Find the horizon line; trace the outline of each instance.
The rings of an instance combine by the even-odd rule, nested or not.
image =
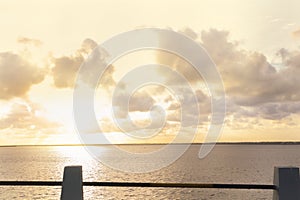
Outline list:
[[[8,145],[0,145],[0,147],[16,147],[37,146],[35,147],[42,146],[67,146],[101,146],[120,145],[165,145],[170,143],[116,143],[108,144],[102,143],[104,144],[28,144]],[[273,141],[269,142],[227,142],[207,143],[190,143],[191,146],[192,145],[207,145],[211,144],[222,145],[252,145],[250,144],[256,145],[265,145],[271,144],[277,145],[275,144],[282,145],[292,145],[292,144],[296,145],[300,145],[300,141]],[[172,143],[169,145],[184,145],[189,144],[189,143]]]

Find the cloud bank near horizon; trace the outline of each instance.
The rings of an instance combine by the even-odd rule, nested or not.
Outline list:
[[[235,41],[230,38],[230,32],[222,30],[212,29],[198,33],[188,28],[179,31],[196,41],[204,47],[215,63],[222,77],[227,97],[227,113],[226,124],[233,129],[248,129],[265,126],[266,120],[280,126],[296,126],[300,118],[300,80],[298,76],[300,72],[300,51],[283,47],[273,54],[278,62],[273,63],[262,52],[252,51],[243,48],[239,41]],[[44,83],[48,76],[52,81],[51,86],[53,90],[72,90],[74,86],[76,75],[82,63],[97,45],[93,39],[85,39],[80,47],[71,55],[66,55],[55,57],[49,54],[43,67],[39,66],[31,61],[27,60],[23,52],[0,52],[0,98],[2,102],[9,102],[18,99],[25,103],[11,105],[9,110],[0,115],[0,127],[2,131],[11,128],[21,130],[37,129],[50,135],[49,130],[54,131],[62,126],[58,123],[54,122],[43,116],[35,115],[39,112],[34,103],[32,103],[28,94],[32,87]],[[150,108],[158,104],[165,108],[167,112],[167,119],[164,130],[177,130],[181,123],[187,127],[196,125],[181,121],[180,114],[180,106],[178,100],[165,89],[152,87],[148,92],[140,91],[134,94],[129,107],[131,113],[125,113],[118,107],[118,118],[125,119],[131,116],[137,116],[136,124],[143,127],[150,123],[146,116]],[[157,52],[157,62],[168,66],[172,69],[177,71],[193,84],[198,101],[198,105],[190,105],[191,110],[199,108],[201,112],[200,117],[200,127],[207,128],[210,118],[211,111],[210,104],[211,99],[207,88],[202,88],[203,80],[187,62],[167,53]],[[108,88],[108,97],[116,85],[115,74],[118,68],[111,65],[103,79],[103,85]],[[120,131],[112,119],[105,116],[98,119],[105,132],[115,132]],[[41,40],[19,37],[18,42],[25,45],[32,45],[38,48],[44,44]],[[161,73],[169,84],[177,85],[180,89],[180,83],[176,80]],[[148,129],[154,129],[159,122],[153,121]],[[295,38],[299,38],[299,29],[291,33]],[[123,96],[121,94],[116,101],[122,101]],[[41,110],[44,102],[39,102]],[[126,90],[126,83],[124,83],[124,93]],[[161,119],[157,117],[152,120]],[[159,114],[159,110],[154,111]],[[95,128],[94,132],[99,131]]]

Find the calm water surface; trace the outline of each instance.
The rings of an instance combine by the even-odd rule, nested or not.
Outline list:
[[[273,180],[273,170],[274,166],[293,166],[300,167],[300,145],[217,145],[211,153],[205,158],[201,160],[197,157],[199,149],[199,145],[193,145],[189,149],[183,156],[174,163],[167,167],[155,172],[139,174],[133,173],[126,173],[112,169],[103,165],[99,162],[90,157],[88,153],[81,147],[0,147],[0,180],[34,180],[61,181],[63,173],[64,166],[69,165],[83,165],[83,181],[119,181],[142,182],[185,182],[208,183],[245,183],[272,184]],[[148,188],[120,188],[98,187],[84,187],[84,193],[85,199],[200,199],[204,200],[213,199],[230,199],[234,200],[247,199],[272,199],[272,191],[252,190],[196,189]],[[59,199],[61,187],[0,187],[0,199]],[[159,145],[127,145],[122,147],[129,151],[138,152],[151,151],[163,147]],[[129,163],[124,160],[117,159],[112,153],[109,146],[102,146],[103,152],[113,160],[121,165],[130,165],[134,169],[135,163]]]

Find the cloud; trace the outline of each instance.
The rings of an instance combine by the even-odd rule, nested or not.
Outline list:
[[[186,29],[180,30],[178,32],[187,36],[194,40],[196,40],[198,38],[198,34],[193,30],[190,28],[184,28]]]
[[[17,41],[18,43],[25,44],[29,44],[34,46],[39,47],[43,44],[42,41],[38,40],[39,39],[35,39],[24,37],[19,37]]]
[[[207,31],[203,31],[198,35],[193,31],[189,29],[180,32],[188,35],[205,48],[213,60],[216,64],[224,83],[226,95],[231,103],[228,110],[229,113],[239,113],[240,117],[249,115],[254,116],[258,116],[265,119],[275,120],[285,118],[294,112],[292,110],[284,111],[287,105],[292,105],[296,102],[300,101],[300,80],[298,76],[300,73],[300,51],[290,51],[282,47],[276,54],[281,58],[282,62],[279,69],[275,67],[270,63],[265,55],[259,52],[255,52],[242,49],[238,41],[234,41],[230,40],[230,34],[228,31],[213,29]],[[164,53],[158,51],[157,56],[158,62],[168,65],[179,73],[185,76],[188,81],[192,84],[202,83],[203,81],[189,64],[181,60],[177,56]],[[181,85],[180,82],[172,77],[166,77],[170,80],[169,83],[174,84]],[[204,105],[201,110],[208,108],[208,104]],[[250,107],[250,111],[242,108]],[[169,108],[174,110],[175,105]],[[195,106],[191,104],[191,109]]]
[[[259,118],[263,119],[272,120],[280,120],[285,118],[294,114],[300,114],[300,103],[298,102],[287,102],[275,103],[269,102],[271,103],[266,103],[256,106],[248,107],[250,106],[239,106],[235,104],[234,104],[236,109],[232,108],[232,105],[228,107],[228,114],[233,114],[235,117],[240,118],[255,118],[259,119]]]
[[[97,47],[97,43],[93,40],[88,38],[86,39],[82,42],[82,43],[81,49],[77,50],[82,53],[89,54],[93,49]]]
[[[175,54],[168,52],[162,51],[158,51],[156,56],[157,58],[158,63],[161,64],[171,67],[172,69],[176,71],[180,74],[189,82],[197,82],[201,80],[203,81],[201,75],[190,63],[185,60],[185,58],[182,58]],[[162,46],[166,46],[174,48],[180,49],[182,44],[174,42],[174,39],[170,38],[160,38],[160,42]],[[198,34],[191,29],[187,28],[179,31],[178,32],[185,35],[190,38],[194,40],[198,40]],[[181,84],[181,80],[179,76],[166,76],[167,80],[166,79],[166,84],[179,85]],[[165,76],[165,72],[163,69],[160,73],[164,76]],[[188,54],[192,55],[195,53],[191,50]]]
[[[21,100],[23,101],[14,102],[12,103],[8,112],[2,116],[0,118],[0,128],[1,130],[5,129],[9,130],[13,130],[17,133],[19,132],[16,130],[23,130],[35,135],[39,133],[39,131],[54,130],[61,126],[61,125],[55,122],[52,122],[47,119],[44,115],[44,110],[37,104],[27,101]],[[54,131],[53,131],[52,134],[56,132]]]
[[[77,72],[80,66],[84,60],[83,56],[79,55],[72,57],[74,56],[68,57],[67,56],[56,58],[54,61],[54,68],[52,68],[54,83],[56,87],[61,88],[68,87],[72,87],[74,86],[75,78]]]
[[[61,143],[63,141],[58,141],[58,134],[60,137],[67,132],[63,124],[57,123],[59,122],[52,121],[47,118],[46,111],[38,104],[23,99],[17,98],[7,103],[9,110],[5,113],[0,116],[0,134],[2,137],[2,141],[7,144],[41,144],[47,142],[47,140]]]
[[[262,106],[259,106],[260,109],[258,110],[257,108],[257,112],[260,114],[257,116],[261,116],[262,118],[275,120],[284,118],[291,114],[290,109],[289,110],[290,105],[274,103],[270,103]]]
[[[294,72],[298,71],[300,68],[300,52],[298,51],[294,51],[296,52],[287,52],[286,56],[286,60],[285,58],[284,63],[287,69],[285,70],[291,73]],[[291,74],[290,75],[291,77]]]
[[[79,49],[75,51],[73,55],[54,58],[52,59],[54,67],[52,69],[52,73],[55,86],[59,88],[74,87],[76,77],[79,69],[81,65],[85,62],[85,67],[84,76],[85,80],[84,81],[88,83],[93,80],[97,71],[99,70],[98,65],[105,63],[105,53],[99,50],[92,53],[94,54],[89,55],[97,46],[96,42],[90,39],[85,39]],[[110,85],[114,84],[113,75],[114,70],[113,66],[109,66],[103,75],[100,83],[105,86],[109,87]]]
[[[300,52],[290,53],[286,50],[282,49],[278,52],[284,61],[282,69],[278,70],[272,65],[262,53],[249,51],[240,49],[237,42],[231,42],[228,38],[229,32],[213,30],[202,32],[202,43],[217,65],[224,82],[227,95],[234,100],[240,105],[248,105],[248,106],[261,104],[271,102],[277,102],[296,101],[300,100],[300,81],[297,76],[300,72],[299,64]]]
[[[286,61],[286,57],[287,57],[289,53],[287,49],[283,48],[282,48],[279,50],[278,51],[276,54],[276,56],[279,56],[280,57],[282,62],[285,62]]]
[[[113,102],[114,109],[116,113],[115,113],[117,118],[127,118],[129,113],[128,113],[126,109],[127,103],[128,101],[128,111],[131,112],[148,112],[154,105],[156,103],[153,97],[148,94],[147,92],[143,91],[136,92],[132,95],[128,94],[124,87],[124,90],[119,91],[114,97]],[[129,103],[128,100],[128,96],[129,98]]]
[[[149,94],[140,92],[138,92],[131,96],[129,104],[129,111],[133,112],[136,111],[145,112],[150,110],[153,105],[154,105],[155,101]]]
[[[299,39],[300,37],[300,29],[297,30],[293,32],[292,33],[292,34],[294,37]]]
[[[192,104],[194,96],[183,96],[186,107],[184,120],[182,120],[181,115],[182,108],[179,100],[175,96],[171,95],[169,90],[160,86],[148,86],[132,94],[126,94],[126,87],[118,92],[113,99],[114,117],[121,127],[128,131],[140,129],[146,130],[150,130],[162,128],[162,133],[165,133],[167,129],[175,125],[181,125],[185,127],[195,125],[195,117],[200,119],[200,124],[208,121],[208,117],[210,110],[210,98],[200,91],[196,91],[195,97],[199,99],[199,104]],[[199,115],[195,116],[193,112],[199,108],[202,110]],[[178,90],[182,90],[181,93],[185,93],[186,88],[178,88]],[[127,97],[130,96],[129,104],[127,109]],[[133,124],[129,122],[133,120]],[[108,125],[104,125],[102,126],[107,127]],[[111,130],[116,131],[116,128]],[[109,125],[110,128],[113,126]]]
[[[14,97],[21,97],[26,95],[32,85],[42,82],[46,73],[45,69],[38,68],[38,67],[26,60],[21,56],[17,54],[9,52],[0,53],[0,99],[10,99]]]
[[[253,52],[240,49],[238,42],[231,42],[228,38],[230,33],[222,31],[211,30],[202,33],[202,43],[216,63],[223,79],[227,96],[232,105],[227,107],[227,112],[239,117],[239,119],[245,118],[254,118],[272,120],[281,120],[293,114],[300,114],[299,110],[300,90],[300,80],[298,76],[300,73],[300,51],[291,52],[284,48],[280,49],[276,54],[282,59],[281,68],[277,69],[269,62],[266,56],[258,52]]]
[[[72,87],[74,86],[75,78],[80,66],[83,62],[85,60],[85,56],[91,52],[97,45],[94,41],[90,39],[87,39],[82,42],[81,48],[75,51],[74,55],[68,56],[64,56],[56,58],[53,58],[53,62],[54,66],[52,69],[53,77],[55,86],[59,88]]]

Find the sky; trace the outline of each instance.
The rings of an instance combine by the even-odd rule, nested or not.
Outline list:
[[[8,1],[2,0],[0,6],[0,145],[39,144],[70,144],[82,142],[76,130],[73,114],[73,93],[77,74],[81,65],[88,57],[95,47],[112,37],[124,32],[142,28],[153,27],[171,30],[186,35],[204,48],[215,63],[223,82],[226,95],[226,115],[218,142],[296,141],[300,141],[300,65],[300,2],[296,0],[281,1],[277,0],[247,0],[243,1],[235,0],[222,1],[212,0],[189,0],[181,1],[165,0],[141,1],[101,0],[72,1],[62,0],[42,1],[34,0],[22,1],[12,0]],[[180,128],[184,126],[184,132],[188,133],[191,128],[197,126],[197,131],[194,142],[202,142],[210,125],[211,111],[211,96],[201,77],[194,75],[193,67],[183,59],[169,53],[155,50],[141,50],[122,57],[110,65],[99,85],[95,95],[95,112],[99,127],[90,126],[88,121],[84,121],[87,134],[99,134],[100,126],[103,134],[113,143],[156,142],[171,142]],[[130,99],[129,112],[125,112],[122,106],[123,98],[122,94],[113,97],[113,91],[124,75],[139,66],[151,63],[163,64],[183,75],[190,83],[198,100],[197,104],[191,104],[190,110],[197,109],[201,111],[198,124],[192,124],[180,118],[181,109],[179,97],[163,85],[148,85],[137,89]],[[128,118],[132,119],[135,126],[147,133],[157,129],[153,137],[136,139],[124,133],[116,121],[123,123]],[[167,83],[182,90],[179,83],[162,70],[154,70],[146,74],[150,77],[159,77]],[[161,129],[161,113],[165,114],[164,125]],[[124,88],[131,86],[129,81],[124,83]],[[141,77],[135,77],[131,81],[138,82]],[[116,116],[112,116],[113,107],[117,111]],[[164,42],[162,38],[157,37],[157,42]],[[112,106],[112,97],[115,102]]]

